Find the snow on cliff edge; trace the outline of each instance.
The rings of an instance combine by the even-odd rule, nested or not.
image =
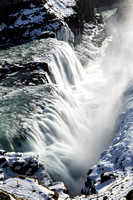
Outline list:
[[[133,194],[133,140],[133,83],[130,83],[130,84],[126,90],[123,97],[123,108],[119,116],[115,137],[112,144],[107,150],[102,153],[100,161],[91,169],[89,170],[87,180],[85,184],[85,186],[82,190],[82,194],[89,195],[89,198],[87,196],[87,200],[88,198],[95,199],[95,198],[99,199],[103,199],[103,197],[107,197],[106,199],[112,200],[119,199],[123,197],[125,197],[125,199],[128,199],[126,196],[130,191],[132,196]],[[82,195],[81,199],[85,199]],[[129,197],[129,199],[132,199],[132,198]]]
[[[63,19],[64,17],[68,17],[72,15],[73,15],[74,11],[73,8],[76,4],[76,1],[78,0],[63,0],[65,1],[59,0],[48,0],[46,4],[44,5],[47,10],[51,13],[55,14],[58,18]]]

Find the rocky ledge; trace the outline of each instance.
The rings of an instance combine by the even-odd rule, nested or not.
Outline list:
[[[4,63],[0,65],[0,77],[1,85],[8,86],[8,85],[12,86],[16,85],[21,86],[19,85],[24,85],[28,86],[33,85],[37,85],[49,83],[48,82],[47,76],[52,76],[49,69],[48,64],[43,62],[35,62],[23,64],[16,63],[10,63],[4,62]],[[5,80],[3,83],[2,80]]]
[[[11,200],[15,199],[19,200],[34,199],[54,199],[52,200],[61,199],[65,199],[69,197],[68,192],[68,190],[63,183],[59,182],[54,184],[52,180],[41,163],[39,163],[38,156],[33,153],[9,153],[3,150],[0,150],[0,199],[6,199]]]
[[[38,178],[40,182],[46,186],[48,186],[52,183],[52,179],[50,177],[46,172],[42,164],[40,164],[38,160],[38,156],[33,153],[13,153],[15,152],[10,153],[3,150],[0,150],[0,179],[1,183],[5,180],[12,177],[17,175],[21,175],[29,177]]]

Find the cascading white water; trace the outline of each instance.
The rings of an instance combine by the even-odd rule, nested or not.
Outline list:
[[[36,57],[35,56],[34,61],[47,61],[47,62],[51,68],[51,73],[53,74],[55,82],[59,87],[68,88],[78,83],[84,76],[84,71],[82,66],[81,65],[79,60],[77,59],[75,54],[73,50],[68,43],[59,42],[59,43],[54,45],[54,48],[49,55],[46,56],[48,57]]]
[[[129,78],[128,74],[125,68],[125,63],[121,65],[114,55],[112,60],[109,55],[105,60],[97,57],[97,61],[93,62],[83,69],[70,46],[68,44],[61,42],[59,46],[57,45],[49,57],[49,64],[54,75],[55,80],[57,84],[53,89],[52,96],[44,107],[43,112],[34,115],[34,118],[26,120],[25,121],[27,125],[25,127],[30,145],[32,146],[33,150],[38,152],[44,164],[54,179],[55,180],[63,180],[71,191],[71,194],[78,194],[84,183],[87,171],[98,159],[101,153],[110,143],[112,141],[114,129],[120,106],[120,98]],[[50,88],[49,84],[43,88]],[[40,58],[36,56],[35,60],[39,60]],[[131,74],[130,65],[129,67],[130,72]],[[112,64],[114,63],[118,66]]]
[[[97,59],[89,63],[84,70],[71,47],[67,44],[63,42],[57,42],[55,39],[55,47],[49,54],[44,56],[42,47],[45,42],[42,39],[37,49],[42,48],[41,52],[39,56],[36,54],[31,56],[34,61],[48,61],[52,73],[56,84],[51,83],[43,86],[36,86],[24,88],[17,88],[17,90],[8,94],[7,97],[10,96],[9,101],[13,103],[14,98],[18,95],[17,104],[19,100],[23,106],[27,105],[25,113],[19,111],[15,121],[19,120],[18,126],[22,126],[22,128],[26,133],[26,139],[20,141],[23,131],[17,135],[17,129],[15,133],[15,137],[19,137],[19,143],[22,143],[22,151],[31,150],[38,152],[42,161],[54,179],[55,180],[63,180],[71,191],[71,194],[75,194],[80,193],[80,190],[85,181],[86,174],[88,170],[99,158],[100,154],[110,143],[113,137],[116,120],[118,116],[120,106],[121,96],[127,83],[131,79],[133,74],[132,65],[132,52],[129,47],[132,47],[131,39],[125,40],[122,47],[121,45],[115,46],[123,40],[123,36],[119,33],[122,39],[116,40],[108,50],[105,58],[102,52],[104,47],[100,48],[101,54]],[[18,146],[16,140],[13,140],[14,134],[13,132],[9,138],[11,149],[16,151],[20,151],[20,144]]]
[[[110,143],[113,137],[114,130],[120,107],[121,96],[129,80],[131,80],[133,74],[131,58],[132,52],[130,51],[131,41],[127,40],[123,42],[123,46],[117,45],[113,43],[107,52],[106,58],[99,58],[87,66],[83,69],[70,46],[67,44],[63,43],[59,46],[57,51],[55,50],[52,51],[52,58],[49,62],[57,84],[57,88],[55,90],[54,97],[44,109],[44,111],[41,116],[37,114],[35,117],[35,121],[30,124],[32,131],[32,137],[34,137],[35,142],[34,147],[40,154],[42,159],[51,175],[53,176],[55,180],[63,180],[70,189],[71,187],[71,194],[79,193],[80,189],[84,183],[85,177],[88,170],[98,159],[101,153]],[[127,61],[127,51],[131,53]],[[119,31],[119,35],[123,40],[123,37]],[[121,51],[121,56],[117,53]],[[126,52],[124,51],[126,47]]]

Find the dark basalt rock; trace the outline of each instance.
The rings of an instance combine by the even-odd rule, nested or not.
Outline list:
[[[19,160],[15,162],[14,162],[12,166],[10,168],[13,172],[21,175],[33,176],[39,168],[40,167],[37,161],[35,160],[30,160],[28,163],[24,162],[20,162]]]
[[[7,78],[5,77],[7,76],[3,73],[0,73],[0,80]]]
[[[4,191],[0,190],[0,199],[3,200],[11,200],[11,198],[8,193],[7,193]]]
[[[26,0],[28,1],[18,0],[15,1],[11,0],[0,1],[0,48],[2,48],[21,43],[26,42],[30,40],[50,37],[55,38],[56,33],[63,25],[62,19],[57,18],[54,14],[49,12],[43,5],[47,2],[44,0]],[[63,21],[68,24],[73,33],[74,33],[75,37],[81,35],[84,24],[84,21],[88,23],[89,22],[94,22],[95,24],[102,23],[102,18],[98,10],[98,6],[97,5],[96,0],[79,0],[76,4],[72,9],[74,10],[73,14],[68,17],[64,17]],[[29,12],[25,12],[25,8],[31,11]]]
[[[3,155],[1,155],[2,151],[1,149],[0,152],[0,180],[5,180],[11,177],[18,175],[22,175],[35,178],[39,178],[39,180],[39,181],[45,185],[45,183],[47,184],[51,184],[52,182],[51,178],[49,176],[45,171],[45,169],[43,165],[39,162],[38,157],[37,155],[31,154],[28,155],[26,152],[25,154],[19,153],[6,153]],[[45,180],[46,177],[46,182]],[[41,173],[41,177],[40,175]],[[38,176],[39,174],[39,177]]]
[[[1,158],[0,156],[0,164],[2,168],[4,168],[9,166],[8,163],[7,159],[6,158],[2,156]]]
[[[104,195],[103,200],[108,200],[108,198],[109,197],[105,196]]]
[[[73,8],[76,14],[71,15],[70,17],[65,19],[66,24],[67,23],[74,34],[75,36],[75,41],[77,41],[77,37],[78,38],[78,42],[79,44],[82,40],[82,36],[84,29],[85,24],[87,23],[94,24],[94,27],[99,24],[103,24],[103,19],[99,11],[97,1],[95,0],[80,0],[76,2],[78,3]],[[100,40],[103,41],[103,40],[104,39]],[[77,42],[75,42],[76,43],[77,45]]]
[[[99,24],[103,23],[103,20],[98,8],[99,8],[98,3],[98,1],[94,0],[79,0],[81,1],[77,1],[77,9],[78,17],[79,21],[82,21],[81,25],[83,22],[84,21],[88,23],[92,23],[92,22],[96,24],[101,23]]]
[[[126,200],[133,200],[133,190],[131,190],[131,192],[130,190],[126,196]]]
[[[55,33],[47,32],[43,32],[45,33],[42,33],[36,38],[40,39],[47,38],[51,37],[49,38],[55,38],[55,36],[56,38]]]
[[[81,191],[81,194],[88,195],[92,194],[96,194],[96,191],[93,180],[92,180],[88,175],[87,180],[85,183],[85,187],[89,188],[86,192],[83,188]]]
[[[100,7],[110,6],[114,4],[120,0],[98,0],[98,3]]]
[[[29,8],[29,5],[32,3],[37,6],[41,6],[40,5],[45,3],[47,1],[45,0],[26,0],[28,1],[20,0],[1,0],[0,3],[0,22],[9,22],[8,20],[9,18],[7,17],[13,13],[15,13],[19,12],[20,9]]]
[[[90,175],[93,171],[94,170],[90,169],[87,174],[88,175]]]
[[[0,155],[3,155],[7,152],[5,150],[0,150]]]
[[[85,186],[91,188],[92,186],[92,180],[88,177],[87,176],[87,181],[85,182]]]
[[[32,82],[34,85],[45,84],[43,83],[48,83],[48,81],[46,77],[45,73],[31,73],[30,77],[26,79],[22,79],[22,83],[26,85],[30,85]]]
[[[101,183],[103,183],[109,180],[114,179],[115,181],[116,178],[114,174],[110,172],[111,173],[107,172],[105,172],[101,174]]]
[[[0,164],[4,164],[3,163],[7,162],[6,158],[4,157],[0,157]]]
[[[8,0],[0,2],[0,46],[1,48],[15,44],[24,43],[22,42],[27,41],[39,38],[55,37],[55,31],[57,31],[62,25],[62,23],[55,15],[50,13],[45,9],[44,4],[47,1],[41,0],[35,0],[19,1],[21,0],[11,1]],[[28,9],[28,11],[25,10]]]
[[[48,76],[51,76],[51,74],[47,63],[38,62],[22,64],[10,63],[5,62],[5,63],[2,64],[0,70],[0,81],[5,80],[5,83],[3,82],[2,81],[2,85],[5,84],[10,84],[16,85],[14,84],[25,85],[38,85],[48,83],[48,78],[47,80],[46,74],[48,74]],[[6,77],[8,81],[6,82]],[[8,78],[9,76],[10,80]]]

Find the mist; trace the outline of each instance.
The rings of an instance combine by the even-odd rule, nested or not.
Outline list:
[[[40,150],[39,146],[35,149],[40,152],[41,158],[53,179],[57,181],[63,181],[69,189],[71,195],[79,194],[81,189],[84,185],[84,184],[88,170],[99,160],[101,154],[111,143],[115,135],[115,128],[119,114],[124,91],[131,79],[133,75],[132,60],[133,56],[132,45],[133,42],[132,37],[132,16],[131,11],[127,13],[120,13],[113,17],[108,24],[108,36],[99,51],[99,56],[94,60],[88,63],[85,68],[81,70],[81,66],[79,67],[84,78],[74,86],[65,88],[58,85],[57,89],[58,91],[55,95],[55,100],[51,102],[49,106],[45,110],[45,119],[43,119],[43,123],[45,123],[45,129],[41,122],[42,129],[46,132],[40,137],[44,137],[45,144]],[[75,64],[69,60],[69,52],[67,58],[69,61],[69,67],[73,68]],[[64,72],[66,77],[70,76],[69,72]],[[59,63],[56,60],[57,68]],[[77,59],[74,55],[72,59]],[[61,64],[63,68],[62,61]]]
[[[108,33],[109,36],[112,37],[112,42],[106,50],[105,55],[100,55],[101,57],[93,62],[91,66],[89,62],[86,70],[88,74],[89,83],[87,80],[88,88],[85,84],[84,88],[87,88],[88,96],[90,92],[93,97],[91,101],[89,99],[87,107],[89,111],[90,118],[88,118],[87,127],[87,134],[82,145],[77,144],[79,150],[80,145],[82,150],[85,149],[83,155],[78,154],[79,158],[77,159],[82,166],[82,168],[86,168],[86,172],[98,160],[101,152],[108,147],[112,140],[115,136],[115,128],[121,107],[123,96],[125,89],[133,78],[133,18],[132,5],[131,1],[126,2],[121,6],[121,10],[118,10],[118,14],[113,18],[108,25],[109,26]]]
[[[48,57],[48,62],[51,68],[52,75],[55,82],[53,83],[49,81],[49,84],[34,88],[34,92],[30,87],[30,93],[33,93],[29,104],[36,108],[37,113],[33,113],[30,109],[30,117],[25,116],[21,123],[25,131],[28,142],[23,145],[25,150],[30,148],[39,154],[41,160],[54,181],[63,181],[70,191],[71,196],[72,195],[80,194],[81,189],[84,185],[87,173],[92,166],[98,162],[100,155],[111,143],[115,135],[115,129],[121,106],[124,91],[132,79],[133,74],[132,61],[133,56],[132,45],[133,42],[132,37],[132,11],[130,4],[125,10],[119,8],[118,13],[107,22],[107,37],[101,46],[102,47],[97,47],[99,54],[96,59],[89,61],[84,68],[81,65],[72,48],[67,44],[63,42],[52,40],[55,46]],[[40,54],[32,57],[38,62],[41,61],[45,61],[47,55],[43,56],[43,47]],[[36,45],[35,50],[36,51],[45,44],[41,40],[39,44]],[[15,140],[15,151],[19,151],[20,145],[17,146]],[[42,107],[37,111],[38,106]]]

